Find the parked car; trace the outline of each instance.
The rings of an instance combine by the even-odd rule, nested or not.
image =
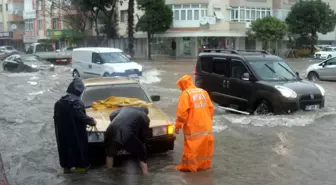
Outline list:
[[[315,52],[314,57],[316,59],[328,59],[334,57],[336,57],[336,47],[326,47],[321,50],[322,51]]]
[[[10,46],[0,46],[0,52],[9,53],[14,53],[12,52],[19,53],[14,47]]]
[[[306,78],[307,78],[312,81],[321,80],[336,80],[336,58],[332,58],[323,61],[316,64],[313,64],[308,67],[306,71]]]
[[[135,77],[142,76],[142,66],[139,64],[131,61],[131,59],[124,54],[122,50],[116,48],[94,47],[90,47],[86,48],[78,48],[73,50],[72,56],[72,60],[73,76],[85,78],[95,77],[118,76],[124,76]]]
[[[4,71],[13,72],[34,72],[44,70],[53,71],[55,66],[37,56],[31,55],[20,55],[14,54],[16,55],[12,55],[6,58],[3,63],[3,69]]]
[[[92,78],[83,80],[85,87],[85,89],[81,97],[85,105],[87,114],[95,119],[97,123],[96,127],[97,130],[88,129],[88,138],[91,158],[100,158],[103,163],[105,158],[104,145],[104,134],[107,128],[110,123],[109,116],[115,109],[92,110],[92,103],[107,99],[111,96],[133,98],[135,98],[152,104],[149,108],[150,127],[148,135],[148,151],[153,153],[164,152],[174,149],[174,142],[176,138],[174,131],[173,126],[165,113],[155,106],[154,101],[159,101],[161,96],[149,96],[147,92],[137,80],[133,80],[126,77],[102,77],[98,78]],[[117,155],[123,155],[128,153],[125,150],[120,150]]]
[[[52,44],[42,43],[34,43],[30,45],[26,52],[28,54],[33,54],[38,56],[50,62],[55,63],[70,63],[71,61],[71,51],[56,51],[53,46]]]
[[[325,97],[325,91],[320,85],[307,81],[301,79],[282,58],[269,54],[264,51],[246,51],[224,50],[206,50],[199,54],[195,71],[195,85],[206,90],[207,90],[214,102],[233,111],[240,111],[249,114],[253,113],[258,114],[267,114],[271,113],[276,114],[291,113],[298,110],[314,110],[324,107]]]

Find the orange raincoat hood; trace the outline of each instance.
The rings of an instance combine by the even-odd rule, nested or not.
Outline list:
[[[195,86],[192,80],[192,77],[189,75],[184,75],[184,76],[180,78],[177,82],[177,86],[183,91],[190,88],[195,88]]]

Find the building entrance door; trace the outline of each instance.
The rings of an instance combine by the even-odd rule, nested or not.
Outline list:
[[[190,37],[183,37],[183,56],[191,56],[191,42]]]

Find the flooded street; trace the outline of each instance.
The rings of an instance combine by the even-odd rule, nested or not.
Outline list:
[[[3,159],[8,180],[10,185],[31,185],[44,184],[75,185],[132,184],[161,185],[166,184],[183,185],[187,184],[200,185],[217,185],[221,184],[244,185],[296,185],[300,184],[309,185],[336,185],[336,128],[336,86],[335,82],[317,82],[326,89],[326,107],[322,110],[311,112],[297,112],[292,115],[268,116],[250,116],[228,113],[216,106],[213,126],[215,137],[215,154],[213,158],[213,168],[207,171],[192,173],[180,173],[173,168],[180,160],[182,152],[183,140],[182,133],[177,138],[174,151],[164,154],[158,154],[151,157],[148,162],[150,175],[146,178],[139,175],[136,167],[132,163],[122,168],[116,168],[111,172],[105,171],[104,167],[90,170],[87,175],[63,175],[59,163],[53,121],[53,105],[65,93],[66,89],[72,78],[70,66],[56,66],[55,72],[13,74],[0,72],[0,90],[1,94],[0,105],[0,152]],[[151,95],[161,95],[161,101],[157,103],[160,108],[170,116],[173,122],[180,90],[175,85],[177,80],[186,73],[193,75],[194,69],[194,62],[144,62],[145,71],[141,81]],[[307,59],[298,59],[294,60],[289,60],[289,64],[302,75],[307,67],[314,62]]]

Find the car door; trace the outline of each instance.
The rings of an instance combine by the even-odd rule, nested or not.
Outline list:
[[[228,85],[230,66],[230,58],[219,57],[217,58],[213,58],[212,64],[213,63],[212,67],[211,80],[212,88],[211,96],[213,97],[213,101],[223,106],[228,106],[230,103],[230,99]]]
[[[332,58],[328,60],[327,60],[324,64],[322,68],[318,70],[319,78],[323,80],[336,80],[336,58]]]
[[[93,63],[89,64],[89,69],[90,69],[93,76],[99,76],[103,73],[102,69],[103,71],[103,61],[99,54],[94,52],[92,54],[92,62]]]
[[[249,73],[251,77],[252,73],[248,70],[247,66],[240,60],[236,59],[232,59],[230,63],[231,64],[230,77],[228,81],[229,85],[228,83],[229,94],[231,98],[230,102],[232,107],[236,109],[245,110],[248,108],[248,103],[253,90],[252,89],[252,82],[245,80],[242,79],[244,73]]]

